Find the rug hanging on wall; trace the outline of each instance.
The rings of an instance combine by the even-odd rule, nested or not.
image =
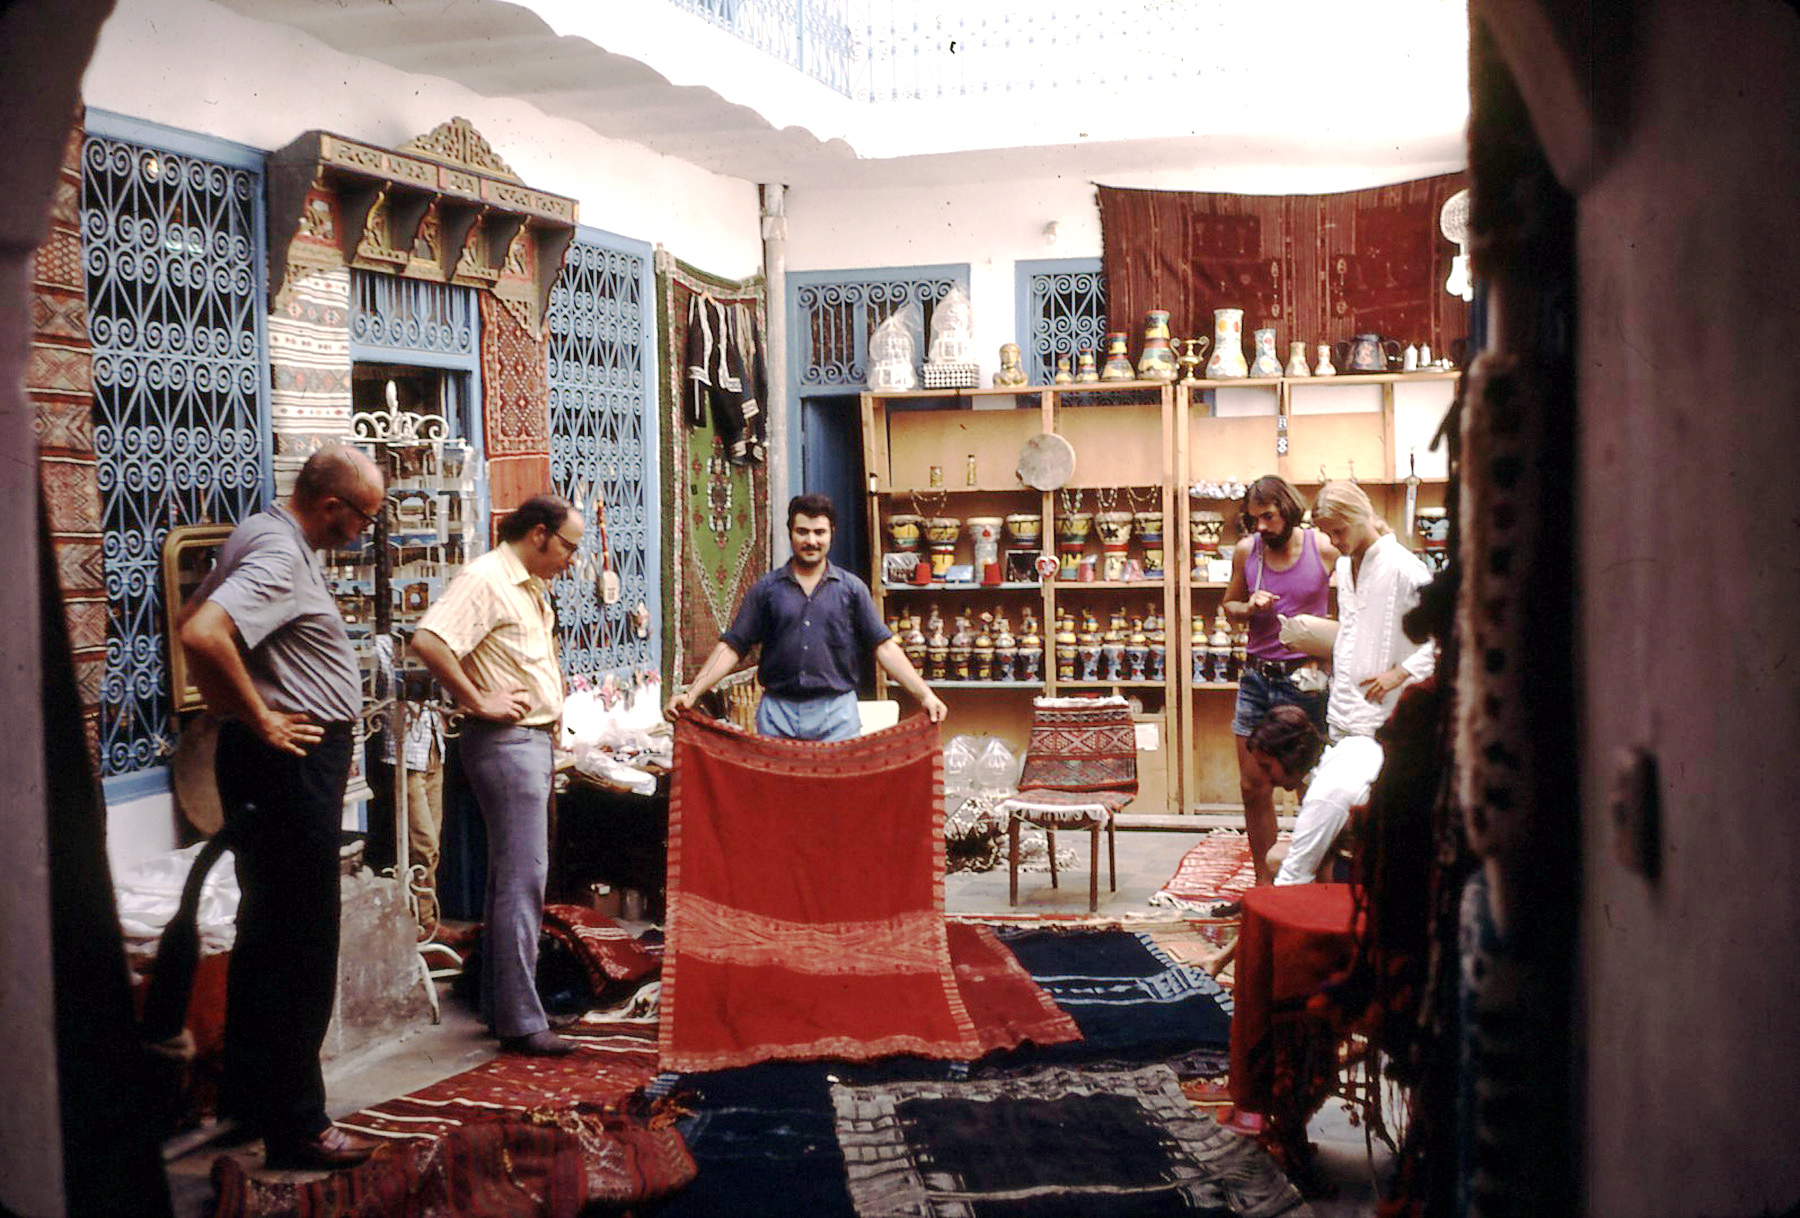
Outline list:
[[[1099,187],[1110,329],[1126,332],[1136,348],[1147,310],[1168,310],[1174,334],[1211,337],[1215,308],[1242,308],[1243,341],[1248,355],[1251,330],[1273,326],[1282,359],[1291,340],[1305,342],[1310,363],[1314,344],[1345,340],[1368,331],[1405,343],[1429,343],[1435,354],[1447,355],[1468,335],[1468,305],[1442,289],[1459,248],[1438,231],[1439,210],[1449,197],[1467,185],[1466,174],[1453,173],[1370,189],[1326,195],[1248,195]]]
[[[491,515],[494,522],[535,494],[551,491],[548,361],[548,332],[532,332],[488,292],[479,292],[478,297],[482,324],[481,353],[484,407],[483,423]]]
[[[1189,1213],[1268,1218],[1312,1212],[1263,1148],[1194,1111],[1170,1068],[1158,1065],[1132,1071],[1090,1071],[1056,1067],[1027,1075],[970,1082],[928,1081],[832,1087],[838,1137],[847,1165],[850,1191],[859,1218],[1025,1214],[1135,1215]]]
[[[659,248],[655,257],[658,314],[659,398],[662,422],[662,485],[669,540],[663,556],[664,671],[670,681],[689,682],[729,624],[747,588],[768,568],[771,540],[767,465],[734,463],[710,416],[690,423],[687,407],[687,352],[690,306],[696,296],[706,296],[723,305],[744,305],[753,313],[757,334],[766,333],[765,291],[760,277],[742,281],[726,280],[687,265]]]
[[[958,1061],[976,1058],[986,1049],[956,982],[943,910],[943,770],[936,725],[918,715],[892,728],[842,742],[810,743],[746,734],[701,715],[687,715],[677,722],[669,818],[668,901],[659,1051],[665,1071],[715,1070],[773,1059],[837,1058],[856,1061],[902,1053]]]
[[[82,131],[78,127],[66,138],[57,191],[52,195],[47,236],[32,261],[30,346],[24,384],[35,411],[39,483],[46,510],[62,603],[82,705],[82,723],[90,759],[99,760],[98,724],[109,624],[102,546],[102,513],[95,453],[92,347],[88,331],[86,285],[81,246]]]

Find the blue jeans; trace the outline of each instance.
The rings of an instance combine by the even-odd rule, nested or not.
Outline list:
[[[471,718],[464,721],[460,751],[464,773],[479,804],[488,835],[488,870],[484,929],[481,1009],[497,1036],[509,1039],[545,1030],[549,1024],[536,989],[538,942],[548,870],[548,815],[553,763],[552,736],[545,731]]]
[[[765,691],[756,714],[756,731],[765,735],[808,741],[836,741],[854,738],[860,733],[861,724],[855,691],[807,699],[788,699]]]
[[[1326,734],[1325,718],[1327,695],[1326,690],[1313,694],[1303,693],[1286,677],[1271,677],[1247,668],[1240,676],[1232,730],[1235,735],[1245,737],[1250,735],[1274,706],[1284,704],[1296,705],[1306,712],[1321,736]]]

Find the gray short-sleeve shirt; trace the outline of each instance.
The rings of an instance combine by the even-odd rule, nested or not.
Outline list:
[[[295,517],[277,505],[243,520],[221,548],[218,563],[196,592],[196,598],[213,602],[228,614],[247,648],[245,663],[260,696],[275,711],[307,714],[324,724],[356,720],[362,705],[361,677],[355,652],[315,551],[308,545]]]

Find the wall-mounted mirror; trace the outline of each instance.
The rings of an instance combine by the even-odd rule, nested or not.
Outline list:
[[[170,530],[163,543],[162,568],[169,673],[173,710],[178,713],[199,709],[204,700],[188,678],[185,655],[175,628],[180,609],[214,567],[219,549],[236,526],[228,524],[181,525]]]

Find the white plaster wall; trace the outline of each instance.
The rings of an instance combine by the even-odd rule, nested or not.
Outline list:
[[[87,105],[273,151],[309,129],[320,129],[383,146],[396,146],[457,115],[468,118],[500,155],[530,186],[579,199],[580,223],[669,248],[679,258],[719,274],[741,278],[760,270],[762,257],[756,184],[720,176],[627,142],[607,139],[578,124],[553,118],[520,101],[487,98],[441,78],[412,74],[334,50],[313,37],[246,18],[203,0],[120,0],[82,83]]]

